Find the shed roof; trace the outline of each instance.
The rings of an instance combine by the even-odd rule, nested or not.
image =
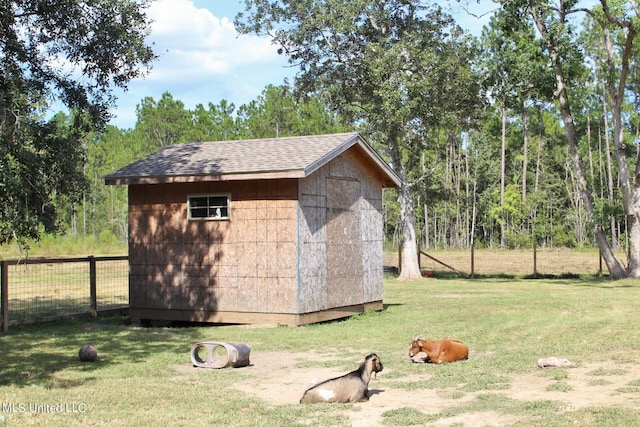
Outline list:
[[[106,185],[123,184],[128,185],[179,182],[292,178],[304,178],[349,149],[357,150],[364,160],[374,165],[385,187],[400,187],[400,179],[367,142],[356,132],[334,134],[262,139],[206,142],[170,145],[105,177]]]

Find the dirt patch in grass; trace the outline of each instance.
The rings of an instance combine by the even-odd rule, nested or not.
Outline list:
[[[561,412],[569,412],[588,407],[621,407],[636,408],[640,406],[640,365],[635,360],[622,363],[612,361],[587,363],[574,368],[549,368],[541,369],[533,365],[530,371],[523,374],[509,376],[509,388],[504,390],[487,390],[460,393],[458,384],[449,389],[408,389],[389,386],[393,382],[404,381],[391,373],[387,368],[370,381],[370,402],[356,403],[348,414],[353,426],[383,425],[385,412],[409,407],[427,416],[444,413],[474,400],[478,395],[497,394],[506,398],[524,402],[549,401],[559,402]],[[339,362],[338,357],[309,353],[297,353],[278,351],[259,351],[251,353],[251,366],[244,368],[243,380],[233,385],[236,389],[261,399],[273,405],[296,405],[305,390],[317,382],[349,372],[332,366],[332,361]],[[502,425],[519,421],[519,415],[480,410],[467,412],[452,411],[452,415],[434,420],[430,425]],[[437,365],[416,365],[411,381],[428,380],[433,369],[439,369]]]

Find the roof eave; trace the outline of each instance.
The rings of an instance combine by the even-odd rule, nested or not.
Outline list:
[[[204,182],[227,181],[249,180],[260,179],[295,179],[305,177],[304,171],[298,170],[291,170],[289,171],[282,171],[274,172],[270,171],[262,172],[223,174],[193,175],[159,176],[109,176],[105,177],[105,185],[129,185],[152,184],[181,183]]]
[[[354,132],[343,142],[333,149],[306,166],[302,169],[280,170],[270,170],[222,173],[211,173],[172,175],[128,175],[122,170],[106,176],[104,180],[106,185],[129,185],[152,184],[203,182],[265,179],[295,179],[304,178],[309,176],[348,150],[356,145],[364,155],[379,171],[382,184],[385,188],[397,188],[401,186],[401,180],[393,170],[375,150],[364,140],[360,134]]]

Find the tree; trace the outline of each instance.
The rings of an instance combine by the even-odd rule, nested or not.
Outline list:
[[[268,85],[257,99],[239,109],[239,124],[242,128],[240,137],[247,139],[252,138],[263,138],[334,133],[347,130],[339,116],[329,109],[320,96],[309,98],[297,98],[288,84],[278,86]]]
[[[402,183],[398,192],[403,252],[400,278],[420,278],[417,254],[416,221],[413,190],[424,178],[413,173],[420,164],[420,153],[430,131],[436,128],[451,111],[462,117],[478,105],[479,87],[470,70],[468,40],[464,34],[440,8],[423,6],[419,0],[359,0],[347,2],[331,0],[322,1],[304,0],[294,2],[261,0],[245,0],[248,17],[241,14],[235,19],[239,32],[269,33],[291,61],[301,67],[295,83],[298,91],[308,94],[326,92],[331,105],[353,124],[362,125],[373,142],[381,146]]]
[[[137,121],[134,130],[146,143],[149,154],[169,145],[180,143],[189,142],[190,132],[193,126],[191,114],[185,107],[184,103],[179,100],[175,100],[169,92],[164,92],[160,100],[156,101],[151,97],[145,97],[142,101],[136,108]]]
[[[542,41],[535,38],[534,29],[514,20],[504,11],[498,10],[491,19],[490,25],[483,30],[483,69],[486,74],[485,83],[491,96],[500,106],[502,118],[501,148],[501,181],[500,204],[504,206],[506,182],[505,170],[507,115],[507,109],[516,109],[521,111],[523,136],[522,151],[523,164],[521,185],[522,203],[526,203],[527,195],[527,180],[529,145],[529,104],[537,98],[545,102],[552,98],[552,80],[541,46]],[[501,246],[506,246],[506,218],[498,218],[501,228]]]
[[[570,156],[576,176],[577,187],[593,227],[594,236],[612,278],[640,277],[640,169],[631,176],[627,157],[622,109],[629,69],[630,58],[636,34],[636,23],[640,15],[634,0],[628,3],[600,0],[600,9],[589,9],[577,7],[577,1],[566,2],[561,0],[558,4],[548,0],[521,0],[502,3],[504,9],[523,22],[527,15],[544,41],[546,51],[555,76],[555,96],[558,102]],[[629,258],[626,270],[616,257],[606,236],[604,224],[595,217],[594,194],[588,183],[579,149],[579,137],[576,125],[576,119],[572,111],[570,68],[575,59],[576,50],[572,48],[574,30],[569,18],[577,13],[587,13],[600,25],[603,32],[602,42],[607,52],[607,73],[606,88],[612,117],[615,149],[614,154],[617,163],[630,243]],[[617,34],[617,39],[612,37],[613,32]]]
[[[194,129],[192,133],[191,141],[213,141],[237,139],[239,133],[234,115],[235,111],[235,105],[225,100],[221,100],[217,106],[209,101],[207,110],[202,104],[198,104],[192,113]]]
[[[123,241],[126,241],[128,226],[127,188],[123,186],[105,186],[103,177],[133,162],[150,154],[147,141],[140,137],[138,133],[132,130],[121,130],[114,126],[108,124],[104,130],[96,134],[94,138],[90,139],[87,149],[87,166],[85,175],[89,183],[89,189],[86,193],[85,214],[89,219],[86,227],[83,231],[87,234],[98,236],[105,230],[109,230]]]
[[[79,198],[86,183],[82,170],[84,160],[83,139],[87,131],[101,128],[110,119],[109,108],[114,104],[113,87],[125,88],[129,81],[144,74],[155,57],[151,49],[143,43],[149,31],[147,18],[144,11],[148,1],[124,0],[91,0],[80,2],[73,0],[5,0],[0,5],[0,206],[0,243],[38,237],[41,223],[47,231],[55,229],[55,212],[54,197]],[[44,120],[55,100],[73,112],[70,121]]]

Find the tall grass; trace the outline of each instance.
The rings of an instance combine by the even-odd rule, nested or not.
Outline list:
[[[348,369],[367,352],[374,351],[382,358],[386,370],[376,379],[376,389],[400,389],[419,395],[428,390],[445,393],[452,404],[430,414],[411,405],[383,412],[382,419],[386,425],[426,425],[460,413],[489,412],[513,416],[515,425],[563,426],[568,425],[640,425],[639,411],[616,407],[592,407],[570,412],[552,400],[523,401],[510,398],[509,391],[513,376],[540,371],[534,366],[537,358],[556,354],[579,364],[612,361],[627,363],[640,361],[640,282],[632,280],[613,282],[595,279],[551,280],[426,280],[404,283],[388,277],[385,282],[385,309],[380,312],[371,312],[344,320],[295,328],[180,326],[147,329],[129,327],[126,316],[93,321],[77,320],[37,326],[16,327],[0,338],[0,403],[83,404],[84,412],[44,413],[0,411],[0,425],[89,425],[134,426],[158,425],[301,426],[350,425],[349,412],[366,410],[366,405],[274,405],[233,388],[234,382],[251,379],[251,368],[197,371],[179,368],[188,365],[188,350],[193,343],[206,340],[250,343],[253,352],[270,351],[321,353],[335,360],[340,369]],[[415,333],[431,337],[456,337],[470,346],[470,360],[416,373],[416,366],[407,362],[408,342]],[[77,350],[87,342],[97,345],[102,358],[97,364],[81,364],[77,359]],[[291,357],[291,370],[310,363]],[[639,378],[629,378],[629,393],[636,389]],[[594,377],[593,393],[598,393],[602,378]],[[558,388],[562,386],[562,371],[557,371]],[[376,398],[384,401],[384,393]]]
[[[16,243],[5,244],[0,246],[0,259],[21,259],[27,257],[55,257],[99,255],[122,255],[127,253],[127,246],[126,242],[119,241],[113,233],[108,232],[104,232],[97,236],[74,236],[70,235],[58,236],[43,234],[40,240],[30,240],[26,242],[26,248],[21,246]]]

